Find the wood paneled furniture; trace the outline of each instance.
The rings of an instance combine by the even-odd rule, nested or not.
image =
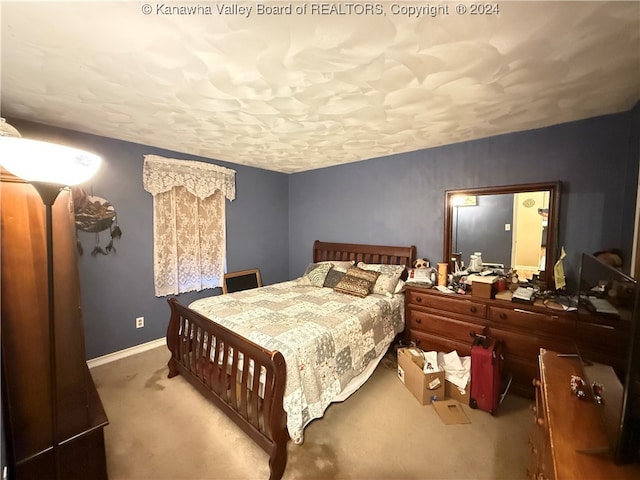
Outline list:
[[[534,305],[525,305],[503,300],[486,299],[473,296],[441,293],[435,289],[407,286],[405,296],[406,321],[405,340],[415,342],[421,349],[447,352],[455,350],[462,356],[470,355],[472,340],[470,333],[484,334],[504,343],[505,371],[513,376],[512,391],[531,398],[534,393],[530,380],[538,374],[537,358],[540,347],[568,353],[576,351],[574,342],[576,314]]]
[[[541,349],[539,356],[539,380],[534,380],[536,401],[532,409],[535,415],[535,423],[529,443],[531,448],[530,463],[527,470],[527,477],[535,480],[560,479],[640,479],[640,464],[617,465],[608,457],[600,455],[583,453],[607,445],[607,441],[595,403],[578,399],[570,390],[570,379],[572,374],[584,378],[579,360],[575,357],[558,356],[557,352]]]
[[[33,186],[1,173],[0,203],[1,233],[2,385],[3,425],[11,479],[107,479],[103,429],[108,421],[86,363],[83,325],[81,310],[73,207],[70,191],[62,191],[53,206],[53,267],[55,299],[56,381],[52,382],[49,342],[47,270],[47,255],[45,237],[45,207]]]

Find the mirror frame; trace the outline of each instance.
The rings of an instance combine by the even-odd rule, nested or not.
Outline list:
[[[445,190],[444,227],[443,261],[448,264],[452,254],[454,208],[451,201],[452,197],[459,195],[477,196],[482,195],[503,194],[538,191],[549,191],[549,209],[545,265],[545,270],[540,273],[540,281],[548,287],[552,285],[554,265],[558,257],[559,205],[561,186],[561,182],[549,182],[522,184],[452,190]]]

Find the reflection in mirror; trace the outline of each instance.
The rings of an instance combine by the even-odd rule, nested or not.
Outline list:
[[[542,282],[547,283],[551,278],[552,266],[556,259],[556,249],[557,215],[559,183],[517,185],[450,191],[446,191],[445,226],[445,242],[444,249],[446,261],[452,265],[454,259],[468,267],[472,257],[479,253],[484,266],[491,265],[502,269],[506,272],[511,268],[517,270],[520,280],[532,279],[536,274]]]

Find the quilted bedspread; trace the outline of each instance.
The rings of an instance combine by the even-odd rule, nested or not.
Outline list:
[[[363,371],[371,361],[386,351],[396,334],[404,329],[404,294],[388,296],[374,294],[361,298],[336,292],[332,289],[300,284],[295,280],[235,293],[204,298],[191,303],[188,307],[194,310],[268,349],[281,351],[286,361],[287,379],[284,400],[288,431],[294,443],[303,443],[303,429],[313,419],[322,417],[327,407],[352,379]]]

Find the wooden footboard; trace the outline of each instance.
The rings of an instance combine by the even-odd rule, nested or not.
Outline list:
[[[289,439],[283,405],[286,377],[285,360],[280,352],[265,349],[178,303],[175,298],[168,300],[171,312],[167,335],[167,344],[172,356],[168,364],[170,378],[180,374],[216,405],[251,437],[257,444],[269,454],[270,480],[276,480],[282,478],[287,460],[287,443]]]

